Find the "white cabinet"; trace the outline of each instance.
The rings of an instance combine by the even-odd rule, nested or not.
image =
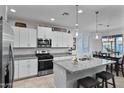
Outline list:
[[[57,32],[53,32],[52,37],[52,47],[72,47],[73,45],[73,36],[70,34],[63,32],[59,32],[55,31]]]
[[[20,47],[28,47],[29,45],[29,31],[30,30],[21,28],[20,31]]]
[[[52,47],[58,47],[58,32],[54,31],[52,34]]]
[[[38,69],[38,63],[37,59],[32,59],[30,60],[29,61],[30,65],[29,72],[30,70],[29,74],[30,76],[37,75]]]
[[[50,39],[50,37],[52,33],[52,29],[47,27],[38,27],[38,38],[41,38],[46,39],[44,38]]]
[[[58,43],[57,41],[58,45],[57,47],[63,47],[63,32],[58,32],[58,39],[57,37]]]
[[[38,66],[37,61],[38,63],[37,59],[28,59],[24,60],[19,60],[19,78],[23,78],[28,77],[35,75],[37,75],[38,70]]]
[[[45,38],[45,28],[43,27],[38,27],[38,38]]]
[[[63,33],[63,47],[73,47],[73,36],[71,34],[67,33]]]
[[[14,80],[18,79],[19,77],[19,62],[20,61],[16,60],[14,62]]]
[[[73,47],[73,36],[71,34],[67,34],[67,46],[69,47]]]
[[[52,47],[72,47],[73,45],[73,36],[71,34],[64,32],[54,31],[53,32],[51,28],[45,27],[38,27],[38,38],[43,38],[43,39],[47,38],[48,39],[52,39]]]
[[[51,39],[51,37],[53,30],[52,32],[52,28],[46,28],[45,32],[45,36],[47,39]]]
[[[67,33],[63,33],[63,47],[68,47],[68,46],[69,41],[68,43],[68,37]]]
[[[20,32],[18,28],[19,27],[12,27],[14,32],[14,47],[19,47],[20,45]]]
[[[28,60],[19,60],[19,78],[28,77],[28,73],[29,75],[28,70]]]
[[[36,47],[36,41],[37,43],[36,38],[37,40],[36,34],[36,30],[34,29],[25,28],[17,27],[12,27],[14,31],[14,47]]]
[[[35,42],[37,42],[36,31],[35,29],[30,29],[29,32],[29,47],[36,47],[37,43]]]

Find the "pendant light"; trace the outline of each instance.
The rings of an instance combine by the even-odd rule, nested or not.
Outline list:
[[[112,42],[112,36],[108,36],[108,42]],[[108,33],[110,30],[110,25],[107,25]]]
[[[98,22],[97,24],[98,18],[99,11],[97,11],[95,12],[96,16],[96,39],[98,39],[99,38],[97,28]]]
[[[76,31],[76,37],[78,37],[79,24],[78,21],[78,5],[76,5],[76,25],[75,23]]]

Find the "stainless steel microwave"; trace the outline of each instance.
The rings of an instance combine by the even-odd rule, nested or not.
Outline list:
[[[52,40],[50,39],[44,39],[40,38],[38,39],[37,40],[37,47],[40,48],[50,48],[52,45]]]

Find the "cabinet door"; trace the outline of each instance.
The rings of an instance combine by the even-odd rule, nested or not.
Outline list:
[[[29,47],[29,30],[24,28],[20,28],[20,47]]]
[[[29,47],[36,47],[36,30],[34,29],[30,29],[29,32]]]
[[[44,32],[45,30],[45,35],[47,39],[51,39],[52,35],[51,37],[52,33],[52,28],[45,28]]]
[[[36,59],[30,59],[29,62],[30,63],[29,74],[30,76],[37,75],[38,69],[38,60]]]
[[[45,33],[46,29],[46,27],[38,27],[38,38],[42,38],[45,39],[46,37]]]
[[[17,60],[15,61],[14,62],[14,80],[18,79],[19,77],[19,66],[18,68],[19,64],[19,61]]]
[[[28,68],[29,68],[28,61],[29,60],[19,60],[19,78],[22,78],[30,76],[29,75]]]
[[[63,47],[68,47],[68,46],[69,41],[68,43],[68,37],[67,33],[63,33]]]
[[[68,45],[69,43],[68,47],[73,47],[73,36],[70,34],[68,34],[68,38],[69,36],[68,41],[69,42]]]
[[[19,41],[20,35],[18,27],[12,27],[14,32],[14,47],[20,47],[19,43],[21,43]]]
[[[58,44],[58,47],[63,47],[63,32],[58,32],[58,42],[57,40]]]
[[[58,32],[53,32],[52,35],[52,47],[58,47]]]

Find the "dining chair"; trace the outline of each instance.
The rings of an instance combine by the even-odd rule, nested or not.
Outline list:
[[[124,76],[124,54],[121,60],[119,60],[118,65],[119,69],[118,67],[118,70],[121,71],[123,78]]]

